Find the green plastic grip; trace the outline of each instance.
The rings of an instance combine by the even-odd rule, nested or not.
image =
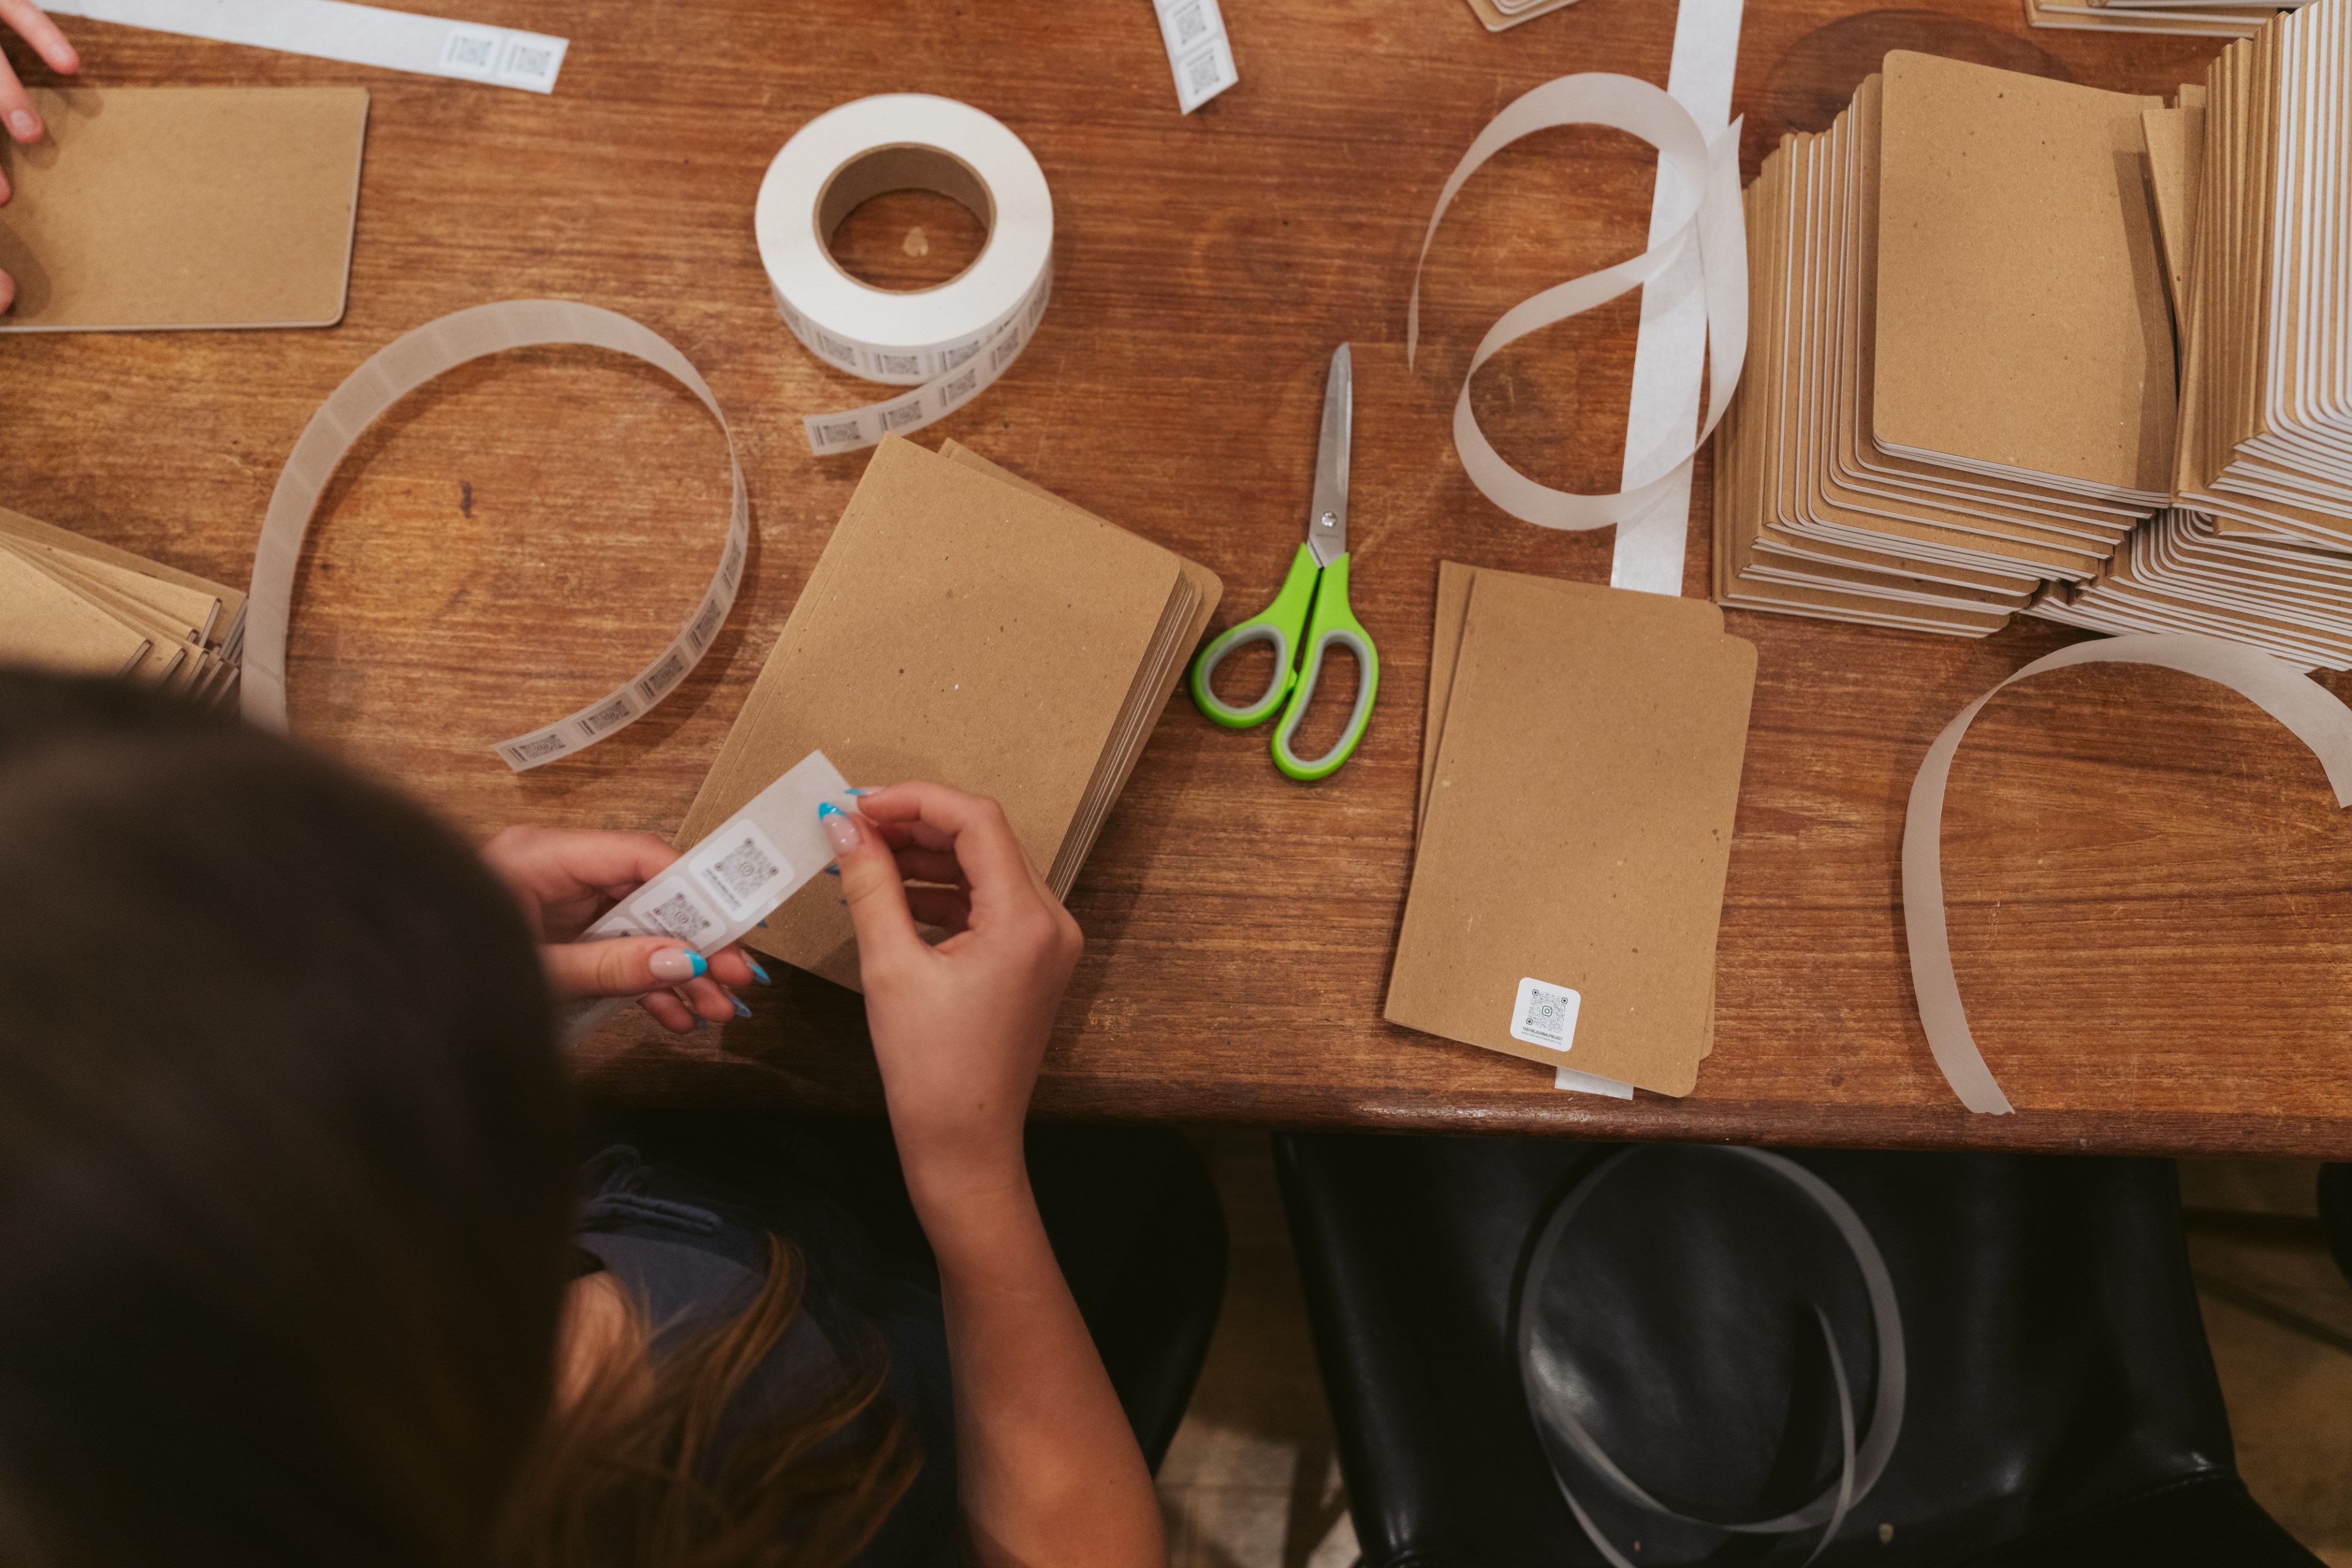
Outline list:
[[[1378,685],[1378,655],[1369,635],[1353,615],[1349,594],[1350,556],[1343,553],[1322,570],[1305,635],[1303,667],[1297,676],[1288,706],[1274,735],[1271,748],[1276,764],[1285,775],[1301,781],[1316,781],[1334,774],[1352,755],[1367,727]],[[1318,759],[1301,760],[1291,750],[1290,742],[1306,716],[1318,681],[1326,652],[1335,642],[1349,648],[1360,663],[1355,703],[1347,727],[1332,748]],[[1302,556],[1312,557],[1302,546]]]
[[[1310,549],[1302,543],[1276,599],[1259,615],[1229,628],[1202,649],[1191,672],[1190,687],[1193,701],[1205,716],[1225,727],[1244,728],[1262,723],[1271,716],[1297,679],[1296,657],[1316,594],[1319,570]],[[1258,640],[1275,643],[1275,673],[1265,695],[1247,708],[1234,708],[1218,698],[1210,685],[1211,677],[1217,665],[1234,650]]]

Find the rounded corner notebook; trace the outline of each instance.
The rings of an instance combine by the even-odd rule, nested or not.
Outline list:
[[[0,332],[330,327],[344,311],[369,100],[365,88],[72,88],[33,92],[48,133],[37,144],[0,143],[0,163],[13,193],[0,210],[0,266],[16,283],[16,305],[0,317]]]

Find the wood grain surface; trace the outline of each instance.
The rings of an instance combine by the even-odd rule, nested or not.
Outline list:
[[[294,612],[290,683],[297,733],[403,785],[478,836],[513,821],[674,831],[864,464],[806,455],[797,416],[871,397],[803,352],[778,321],[751,241],[751,207],[766,161],[814,112],[872,91],[932,90],[996,113],[1038,153],[1057,202],[1057,290],[1034,348],[975,406],[934,429],[1223,573],[1227,622],[1269,597],[1302,531],[1325,358],[1341,339],[1357,344],[1354,604],[1383,652],[1381,702],[1358,759],[1319,787],[1278,776],[1261,733],[1228,734],[1173,702],[1070,901],[1090,941],[1036,1095],[1041,1114],[1814,1144],[2352,1155],[2351,829],[2294,741],[2221,689],[2161,672],[2102,667],[2048,675],[2000,697],[1978,723],[1955,768],[1945,850],[1959,977],[1987,1056],[2021,1113],[1971,1117],[1941,1083],[1916,1021],[1904,954],[1896,858],[1907,782],[1928,741],[1958,708],[2021,663],[2078,635],[2031,622],[1976,643],[1733,612],[1762,656],[1720,947],[1717,1047],[1688,1099],[1615,1102],[1555,1092],[1540,1067],[1383,1025],[1379,1009],[1406,881],[1436,561],[1442,558],[1605,582],[1610,537],[1548,533],[1505,517],[1471,489],[1450,448],[1449,413],[1471,346],[1497,314],[1537,289],[1640,248],[1652,177],[1638,144],[1609,132],[1549,131],[1508,152],[1468,183],[1431,253],[1418,371],[1402,345],[1413,258],[1442,178],[1488,117],[1526,87],[1578,69],[1665,78],[1675,8],[1664,0],[1589,0],[1502,36],[1484,33],[1459,0],[1228,0],[1241,86],[1184,118],[1145,0],[1038,5],[689,0],[640,6],[469,0],[467,16],[573,39],[551,99],[68,21],[94,83],[364,83],[374,95],[348,319],[331,331],[6,338],[0,350],[0,503],[241,583],[276,472],[312,409],[353,365],[401,331],[448,310],[505,297],[572,297],[627,312],[672,339],[729,410],[752,491],[757,538],[746,590],[711,656],[655,716],[584,755],[517,777],[485,747],[578,705],[635,668],[680,621],[716,558],[727,493],[722,445],[698,405],[656,373],[592,351],[530,350],[476,364],[414,396],[361,443],[316,518]],[[1887,48],[1917,47],[2142,92],[2200,78],[2212,41],[2026,31],[2017,0],[1851,14],[1833,0],[1750,0],[1735,94],[1748,172],[1782,131],[1822,128]],[[751,1023],[675,1040],[632,1015],[581,1053],[587,1082],[649,1102],[856,1107],[878,1099],[856,998],[783,974]],[[1636,307],[1629,298],[1522,343],[1481,372],[1474,395],[1506,455],[1549,483],[1607,489],[1617,471]],[[843,241],[869,277],[920,284],[978,242],[932,203],[882,197]],[[1701,458],[1685,591],[1706,591],[1708,484]]]

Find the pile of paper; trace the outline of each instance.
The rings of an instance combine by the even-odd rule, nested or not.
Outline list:
[[[2342,0],[2323,0],[2227,48],[2209,69],[2206,89],[2178,110],[2147,116],[2148,167],[2167,243],[2185,340],[2175,508],[2142,526],[2095,580],[2045,590],[2033,613],[2107,632],[2187,631],[2247,643],[2304,666],[2352,667],[2352,440],[2340,412],[2347,342],[2352,162],[2341,127],[2342,102],[2352,78],[2352,16]]]
[[[1723,633],[1721,611],[1709,603],[1445,563],[1441,568],[1415,862],[1383,1014],[1391,1023],[1675,1096],[1688,1092],[1712,1044],[1715,952],[1756,667],[1754,645]]]
[[[118,675],[215,704],[229,701],[236,691],[245,615],[246,594],[0,507],[0,664],[20,664],[73,673]]]
[[[2175,412],[2174,349],[2156,218],[2137,172],[2144,141],[2141,116],[2161,101],[1898,51],[1826,132],[1787,137],[1746,194],[1751,298],[1749,364],[1718,443],[1716,595],[1723,604],[1972,636],[1997,631],[2049,580],[2090,581],[2137,523],[2170,499]]]
[[[2305,0],[2278,0],[2273,4],[2251,5],[2210,4],[2204,0],[2024,0],[2028,22],[2035,27],[2239,37],[2251,36],[2282,9],[2303,4]]]
[[[1066,894],[1222,596],[1222,582],[1204,569],[1053,497],[951,443],[937,455],[893,435],[877,450],[677,835],[680,845],[695,843],[812,750],[823,750],[852,781],[869,787],[923,778],[996,798],[1056,896]],[[761,951],[854,988],[858,972],[853,929],[830,882],[820,878],[744,939]]]

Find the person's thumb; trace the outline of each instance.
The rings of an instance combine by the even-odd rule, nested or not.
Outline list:
[[[861,966],[903,952],[908,946],[921,946],[906,897],[904,882],[894,855],[872,824],[827,802],[820,808],[820,821],[835,852],[844,897],[848,906],[859,945]]]
[[[709,965],[703,955],[674,937],[643,936],[544,946],[540,949],[551,988],[557,1000],[600,997],[630,997],[684,983],[706,973]]]

